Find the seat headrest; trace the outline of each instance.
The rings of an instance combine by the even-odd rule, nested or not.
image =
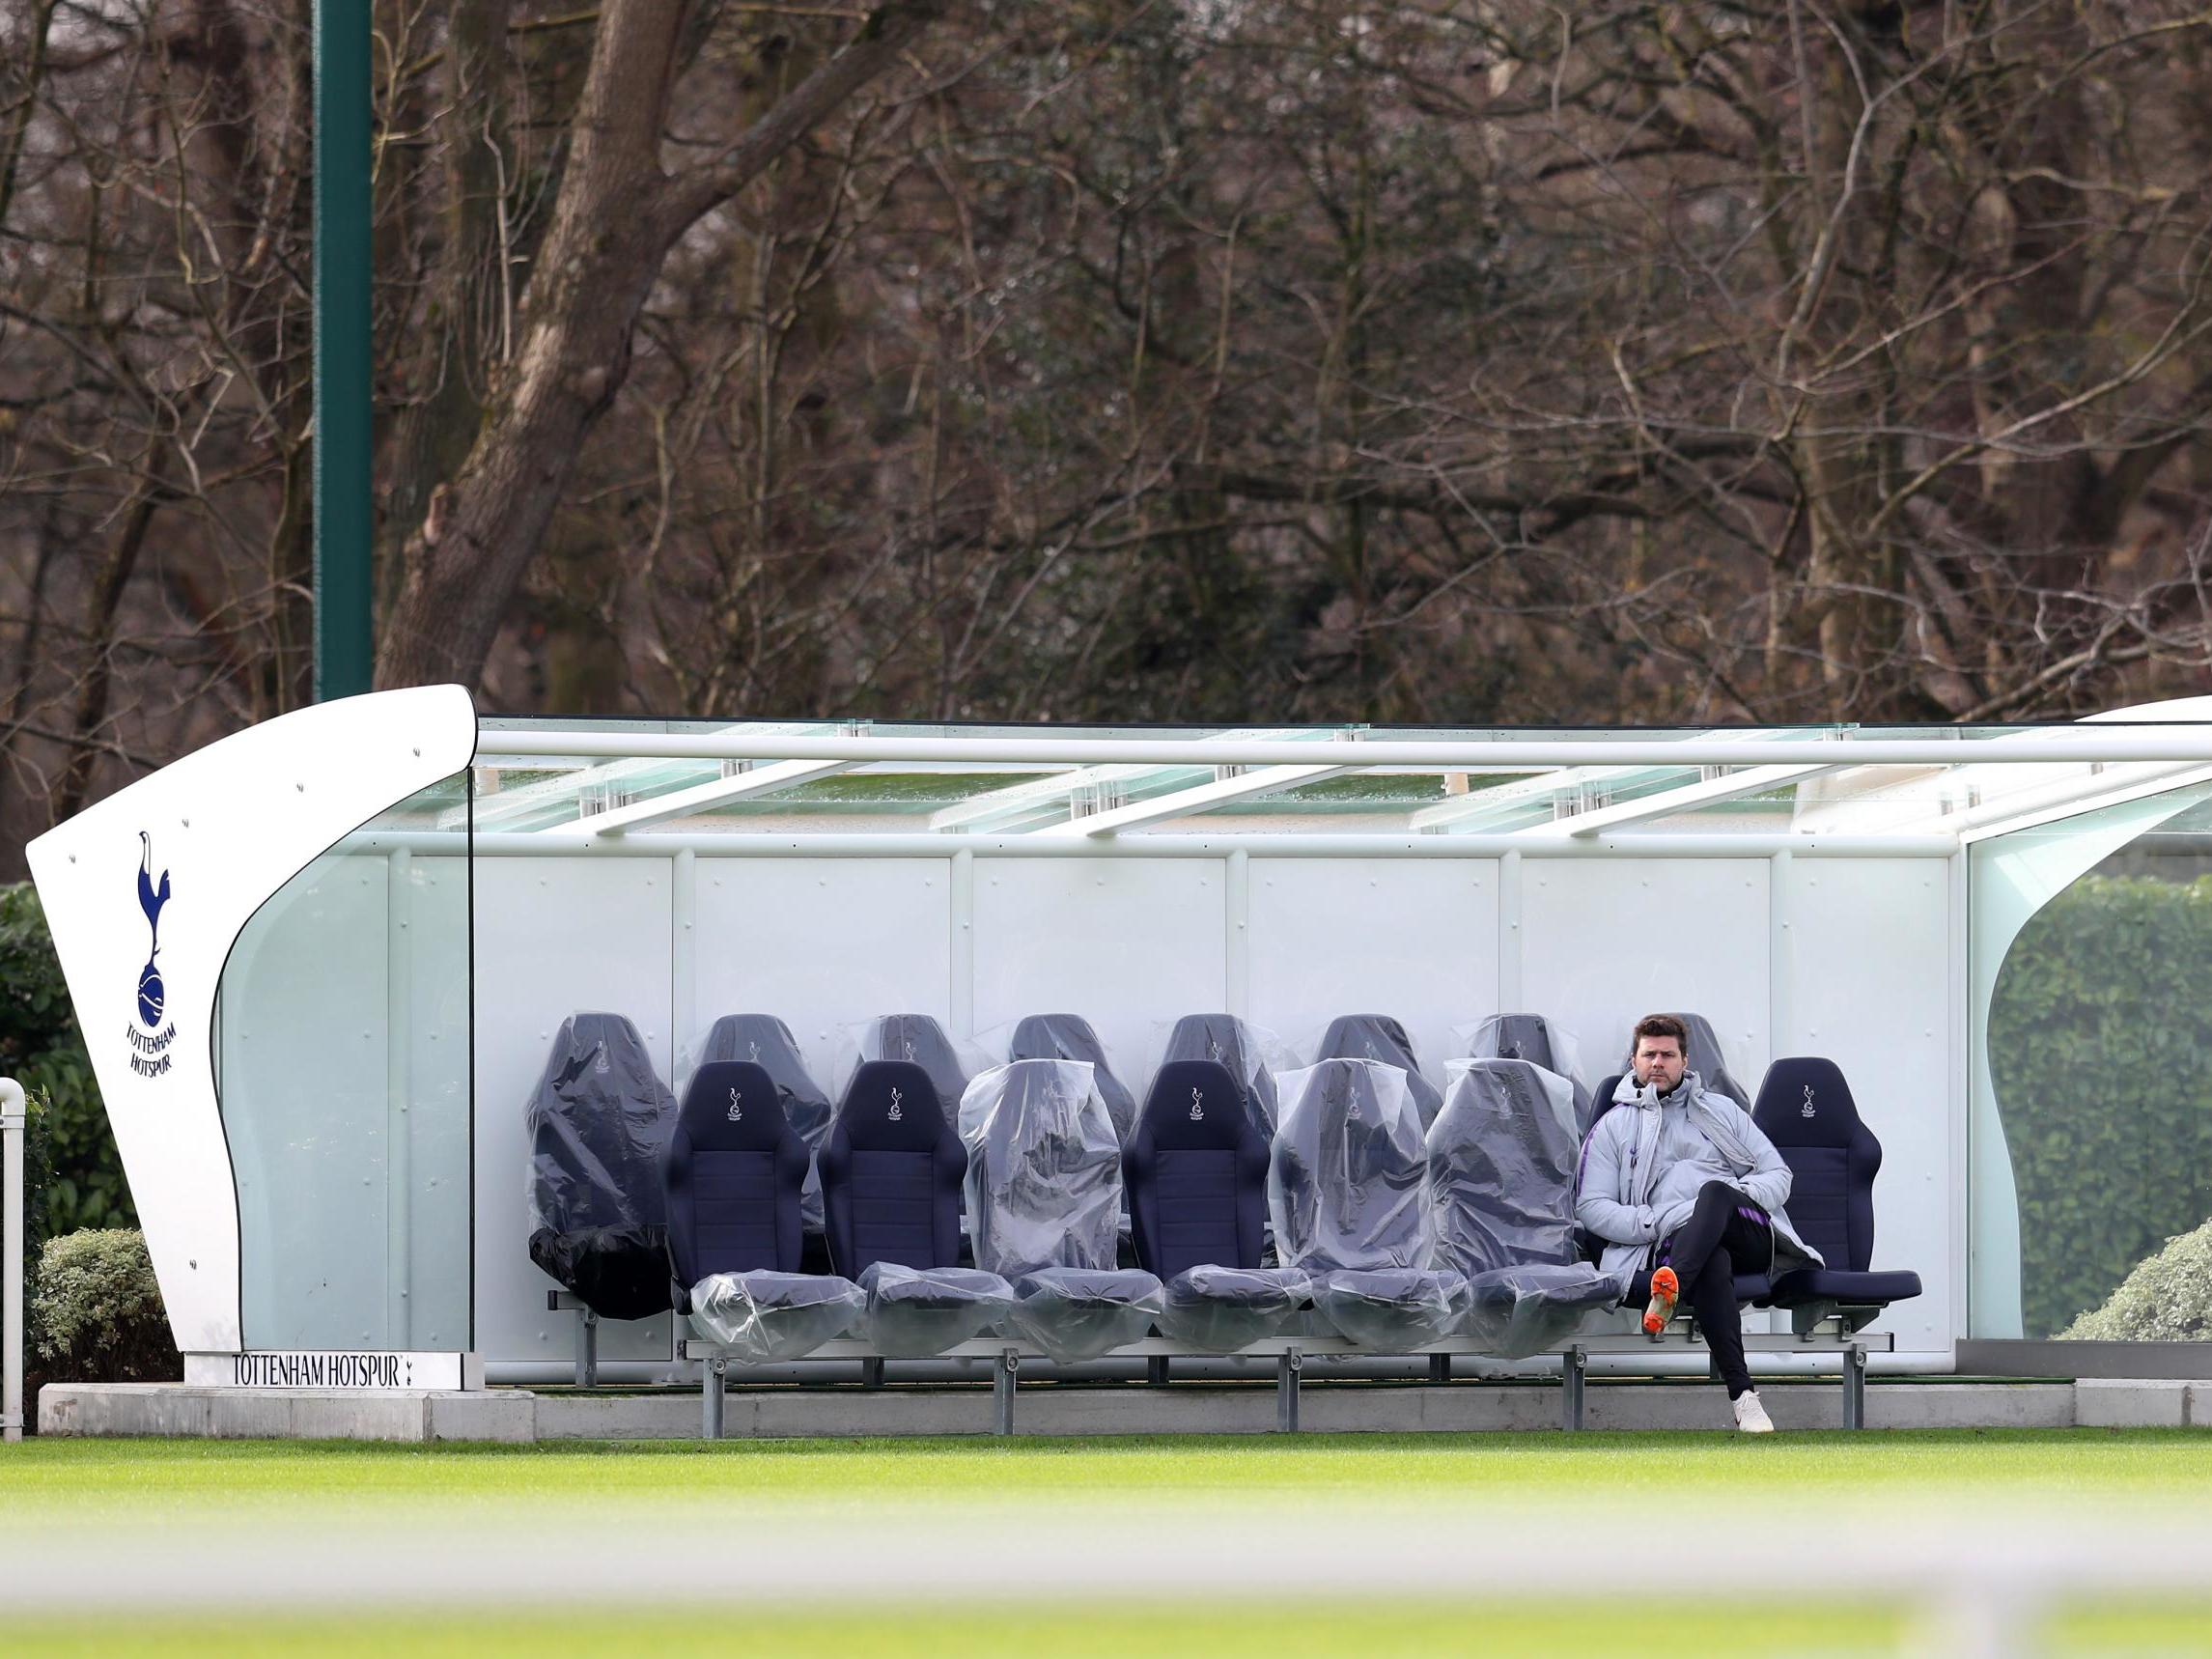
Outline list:
[[[1178,1020],[1172,1029],[1163,1058],[1170,1060],[1201,1058],[1220,1062],[1241,1076],[1247,1068],[1247,1042],[1244,1022],[1235,1016],[1222,1013],[1187,1015]]]
[[[1252,1127],[1245,1105],[1243,1088],[1228,1068],[1214,1060],[1181,1060],[1162,1065],[1153,1082],[1140,1121],[1158,1148],[1164,1150],[1234,1150]]]
[[[1374,1059],[1409,1070],[1414,1068],[1413,1047],[1403,1025],[1393,1017],[1370,1014],[1340,1016],[1330,1023],[1319,1047],[1316,1058],[1359,1058]]]
[[[928,1071],[918,1063],[902,1060],[864,1061],[855,1072],[839,1110],[838,1126],[854,1150],[934,1150],[948,1131],[939,1096]]]
[[[709,1058],[742,1060],[772,1067],[779,1061],[803,1065],[797,1042],[788,1026],[778,1017],[763,1014],[722,1015],[713,1023],[702,1050]]]
[[[1026,1015],[1016,1024],[1010,1043],[1009,1059],[1058,1058],[1095,1061],[1102,1048],[1090,1022],[1076,1014]]]
[[[582,1012],[565,1019],[554,1039],[546,1078],[550,1087],[563,1090],[586,1076],[626,1075],[652,1068],[643,1042],[634,1025],[627,1017],[605,1012]]]
[[[1756,1125],[1778,1146],[1848,1148],[1863,1126],[1849,1085],[1836,1063],[1818,1055],[1778,1058],[1771,1065],[1761,1084],[1752,1114]]]
[[[731,1061],[703,1064],[691,1078],[681,1108],[680,1127],[695,1150],[773,1150],[790,1130],[775,1083],[765,1067],[749,1062]]]
[[[1545,1017],[1538,1014],[1501,1014],[1485,1021],[1477,1032],[1474,1057],[1524,1060],[1555,1072],[1563,1069],[1556,1063],[1551,1029]]]

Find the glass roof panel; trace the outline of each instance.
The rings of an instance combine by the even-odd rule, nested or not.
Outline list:
[[[2047,730],[2079,736],[2175,729],[2173,719],[2036,727],[1543,728],[1048,726],[866,721],[550,720],[485,717],[475,770],[478,830],[610,834],[797,832],[1158,836],[1260,832],[1629,837],[1661,834],[1979,834],[2079,809],[2124,793],[2182,785],[2212,761],[1973,761],[1979,743]],[[745,755],[745,742],[841,738],[991,741],[1039,749],[914,760]],[[1362,745],[1386,743],[1482,744],[1526,751],[1526,766],[1385,765],[1359,771]],[[1213,739],[1315,750],[1312,764],[1279,757],[1247,766],[1172,759],[1175,748]],[[1853,764],[1854,746],[1887,738],[1957,746],[1958,764]],[[1168,749],[1156,759],[1083,765],[1044,752],[1050,745],[1095,740],[1137,742]],[[1714,764],[1712,745],[1757,745],[1763,739],[1834,747],[1834,763],[1747,753],[1743,765]],[[1561,745],[1591,743],[1651,750],[1647,765],[1562,765]],[[632,734],[642,749],[665,734],[707,745],[707,758],[607,754],[609,741]],[[502,752],[502,733],[530,734],[530,749],[551,749],[573,734],[582,753]],[[458,829],[467,807],[459,798],[439,805],[438,826]],[[1698,762],[1673,761],[1666,750],[1694,740]],[[2211,703],[2191,710],[2193,723],[2212,723]]]

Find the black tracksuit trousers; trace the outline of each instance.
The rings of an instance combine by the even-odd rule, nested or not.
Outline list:
[[[1773,1231],[1764,1210],[1739,1189],[1725,1182],[1710,1181],[1701,1189],[1692,1218],[1659,1245],[1657,1262],[1673,1268],[1680,1281],[1682,1298],[1690,1304],[1731,1400],[1751,1390],[1733,1281],[1739,1266],[1751,1273],[1766,1272],[1773,1256]],[[1642,1271],[1633,1277],[1625,1304],[1641,1307],[1649,1299],[1650,1272]]]

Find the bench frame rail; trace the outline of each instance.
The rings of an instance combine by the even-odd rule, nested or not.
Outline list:
[[[1276,1363],[1276,1432],[1299,1432],[1301,1378],[1305,1358],[1429,1356],[1431,1382],[1449,1383],[1454,1357],[1498,1357],[1474,1339],[1452,1338],[1404,1351],[1375,1350],[1337,1336],[1288,1336],[1259,1341],[1224,1357],[1154,1336],[1110,1350],[1099,1359],[1145,1358],[1150,1381],[1163,1384],[1174,1358],[1274,1358]],[[1746,1332],[1743,1339],[1748,1352],[1835,1353],[1843,1357],[1841,1424],[1846,1429],[1863,1428],[1868,1353],[1893,1351],[1893,1336],[1853,1329],[1845,1309],[1810,1329],[1793,1334]],[[1693,1326],[1684,1320],[1656,1336],[1634,1333],[1592,1333],[1549,1351],[1560,1360],[1561,1427],[1569,1432],[1584,1428],[1586,1365],[1590,1356],[1692,1350],[1703,1346]],[[934,1359],[990,1359],[993,1363],[993,1433],[1013,1435],[1022,1361],[1048,1358],[1041,1350],[1011,1337],[979,1337],[951,1347]],[[719,1343],[690,1337],[683,1342],[683,1358],[703,1364],[702,1435],[709,1440],[723,1438],[726,1379],[750,1369]],[[861,1361],[873,1386],[879,1386],[885,1358],[864,1341],[848,1338],[827,1342],[805,1357],[808,1361]]]

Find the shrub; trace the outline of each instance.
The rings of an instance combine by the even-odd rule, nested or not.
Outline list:
[[[2212,1214],[2212,1001],[2196,993],[2212,968],[2212,877],[2182,885],[2145,878],[2087,875],[2075,883],[2022,929],[1993,989],[1988,1036],[1990,1068],[2018,1194],[2025,1336],[2035,1338],[2058,1332],[2104,1302],[2141,1261]]]
[[[2066,1338],[2099,1340],[2212,1340],[2212,1221],[2191,1232],[2170,1240],[2165,1249],[2138,1265],[2102,1307],[2082,1315],[2058,1335]]]
[[[84,1229],[49,1240],[42,1250],[29,1322],[43,1381],[137,1381],[174,1379],[182,1375],[181,1360],[171,1338],[160,1294],[142,1233],[131,1229]]]
[[[39,1187],[50,1225],[57,1234],[89,1226],[129,1226],[137,1221],[104,1110],[35,888],[27,883],[0,886],[0,1075],[14,1076],[34,1097],[42,1097],[50,1174]]]

